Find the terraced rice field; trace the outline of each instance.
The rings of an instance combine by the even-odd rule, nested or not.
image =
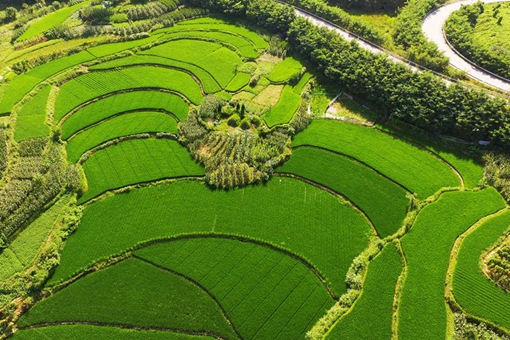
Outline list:
[[[282,59],[267,54],[269,33],[215,17],[179,21],[172,27],[160,28],[138,39],[81,47],[81,52],[42,64],[12,79],[0,103],[0,114],[14,113],[6,121],[14,143],[2,143],[15,150],[0,185],[0,200],[17,195],[24,201],[30,194],[2,191],[18,168],[29,167],[32,150],[18,152],[27,140],[44,136],[68,162],[69,179],[58,179],[59,193],[52,201],[41,202],[41,214],[30,219],[0,255],[0,310],[13,299],[22,315],[15,323],[13,339],[170,339],[186,340],[227,339],[304,339],[310,330],[321,329],[316,339],[443,339],[450,336],[454,325],[445,298],[445,283],[452,274],[453,303],[477,320],[487,321],[504,332],[510,332],[508,296],[484,276],[479,263],[482,252],[491,247],[510,226],[510,216],[506,206],[500,194],[493,187],[478,187],[484,168],[470,158],[449,151],[432,142],[372,127],[318,118],[294,136],[294,119],[306,121],[300,114],[308,105],[315,85],[314,70],[305,70],[300,61],[292,56]],[[214,190],[204,166],[195,161],[210,152],[218,156],[217,169],[223,178],[244,177],[267,170],[267,176],[256,185]],[[42,33],[53,19],[58,22],[85,2],[36,20],[26,36]],[[219,100],[204,116],[199,106],[208,94],[231,102],[222,106]],[[36,46],[15,53],[6,60],[18,60],[38,54]],[[56,264],[45,272],[32,265],[38,256]],[[214,132],[214,145],[199,145],[200,137]],[[29,286],[32,279],[41,281],[46,293]],[[29,169],[37,186],[48,180],[35,175],[37,169]],[[462,235],[458,254],[451,251],[458,236]],[[272,157],[280,153],[285,156],[277,168]],[[235,162],[257,160],[257,168]],[[30,298],[15,296],[27,286]],[[40,43],[41,51],[61,43]],[[86,42],[100,43],[103,37],[95,37]],[[77,225],[66,226],[72,219],[80,219]]]
[[[403,249],[408,265],[408,272],[402,294],[400,309],[399,334],[399,339],[413,339],[417,337],[431,339],[445,337],[447,319],[445,302],[443,298],[446,273],[449,263],[449,255],[455,239],[481,218],[502,209],[505,204],[497,192],[492,187],[478,192],[459,192],[445,193],[435,202],[424,208],[420,213],[412,229],[402,240]],[[452,214],[451,211],[462,211],[462,214]]]
[[[441,188],[446,187],[459,187],[459,180],[452,170],[438,158],[415,146],[409,144],[394,137],[360,125],[344,124],[335,121],[317,120],[312,123],[305,131],[297,135],[293,142],[293,146],[308,145],[320,147],[341,153],[359,160],[384,175],[392,179],[422,199],[431,195]]]
[[[509,298],[508,294],[495,285],[482,271],[480,267],[480,259],[484,252],[490,249],[500,236],[507,232],[510,226],[510,211],[505,211],[500,214],[489,219],[476,228],[473,232],[469,233],[463,241],[457,257],[457,263],[454,271],[453,282],[453,290],[454,296],[458,303],[470,314],[485,320],[490,320],[495,323],[502,326],[507,330],[510,330],[510,321]]]
[[[167,139],[138,139],[123,141],[111,147],[99,150],[91,155],[82,165],[88,182],[88,190],[78,201],[84,202],[108,190],[115,189],[134,184],[175,177],[181,177],[198,176],[204,174],[201,166],[193,161],[186,150],[175,141]]]

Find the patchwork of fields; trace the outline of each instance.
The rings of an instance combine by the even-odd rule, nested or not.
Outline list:
[[[10,113],[13,129],[12,144],[46,139],[70,165],[73,183],[59,183],[61,189],[55,199],[43,203],[45,211],[29,222],[0,253],[0,287],[15,287],[38,266],[37,261],[52,259],[32,295],[9,301],[0,292],[0,310],[10,304],[22,312],[13,313],[13,326],[5,333],[15,339],[95,339],[99,338],[204,340],[209,339],[450,339],[453,326],[451,305],[476,320],[487,322],[504,333],[510,333],[508,295],[487,279],[480,266],[480,258],[510,227],[510,217],[503,198],[494,188],[479,186],[483,174],[482,165],[450,149],[406,139],[385,128],[316,117],[301,132],[300,123],[309,121],[311,88],[317,81],[301,60],[268,55],[269,35],[223,19],[202,17],[155,30],[144,38],[94,46],[36,67],[12,79],[0,105],[0,113]],[[210,163],[217,166],[215,175],[234,183],[265,172],[269,175],[258,183],[222,190],[208,182]],[[33,154],[20,154],[10,160],[8,169],[33,162]],[[56,19],[81,6],[77,5],[53,13]],[[62,238],[64,246],[54,245],[55,258],[47,247]],[[209,134],[210,146],[196,141]],[[277,154],[285,160],[278,166],[273,160]],[[263,165],[255,170],[249,160]],[[68,217],[72,206],[76,221]],[[31,37],[29,29],[21,40]],[[210,151],[222,156],[218,161]],[[44,19],[37,26],[49,25]],[[189,136],[199,136],[189,143]]]

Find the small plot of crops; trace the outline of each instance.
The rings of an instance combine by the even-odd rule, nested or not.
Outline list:
[[[291,57],[287,57],[283,62],[279,63],[267,77],[272,82],[277,83],[281,83],[286,82],[295,77],[299,76],[304,66],[297,60]]]
[[[267,125],[271,127],[278,124],[282,124],[287,123],[291,120],[295,113],[299,108],[301,104],[301,98],[300,93],[296,93],[290,85],[286,85],[283,90],[280,98],[277,104],[266,114],[263,117],[267,124]],[[278,64],[277,66],[283,63]]]
[[[83,153],[103,143],[119,137],[143,133],[154,132],[177,133],[177,123],[174,117],[166,113],[154,112],[133,112],[120,115],[102,122],[94,126],[80,132],[68,140],[67,147],[68,158],[70,162],[76,163]]]
[[[158,67],[144,66],[137,66],[114,71],[92,72],[84,74],[68,82],[62,86],[56,101],[55,112],[55,119],[58,121],[73,109],[83,103],[98,97],[104,95],[118,91],[145,88],[159,88],[177,91],[181,93],[193,103],[199,104],[202,98],[201,89],[193,77],[186,73],[176,70]]]
[[[464,239],[458,254],[456,265],[453,278],[453,292],[456,300],[468,313],[486,320],[490,320],[496,324],[510,331],[510,296],[503,290],[497,286],[482,272],[480,259],[484,251],[489,249],[498,239],[499,237],[507,231],[510,225],[510,211],[505,212],[492,218],[481,225]]]
[[[305,145],[317,146],[339,152],[355,158],[394,180],[414,193],[421,199],[428,197],[443,187],[454,187],[459,186],[459,179],[447,165],[437,158],[425,151],[417,147],[396,138],[373,129],[358,125],[350,124],[329,120],[316,120],[306,130],[296,136],[293,143],[294,146]]]
[[[185,275],[198,282],[212,293],[229,316],[234,326],[244,339],[302,339],[308,328],[316,322],[334,302],[321,282],[306,266],[288,255],[261,245],[228,239],[212,238],[195,238],[159,244],[136,251],[135,255]]]
[[[17,76],[11,81],[3,98],[3,99],[0,103],[0,113],[10,113],[14,105],[18,102],[39,83],[61,71],[73,66],[80,64],[87,61],[93,60],[94,56],[87,52],[85,51],[73,55],[49,62],[35,68],[24,74]]]
[[[175,94],[156,91],[131,91],[133,92],[120,93],[91,103],[81,108],[62,123],[62,139],[66,140],[79,131],[101,121],[120,114],[127,112],[147,110],[163,111],[170,112],[180,120],[185,119],[188,113],[188,104],[179,96]]]
[[[243,27],[230,24],[227,22],[222,20],[207,18],[198,18],[200,19],[189,20],[181,22],[174,27],[166,28],[156,32],[171,32],[175,30],[185,29],[189,30],[192,29],[207,30],[211,31],[214,30],[223,32],[227,32],[245,37],[253,43],[258,50],[263,50],[267,48],[268,42],[258,33]]]
[[[45,124],[46,116],[46,109],[48,98],[52,88],[51,86],[47,85],[42,89],[29,101],[22,107],[18,114],[16,122],[16,127],[14,137],[16,141],[19,141],[27,139],[48,136],[50,131],[49,126]]]
[[[363,284],[363,291],[361,296],[354,306],[354,309],[337,322],[334,327],[328,334],[327,339],[364,339],[368,340],[377,339],[392,339],[392,327],[393,305],[395,290],[398,278],[402,269],[402,261],[394,245],[390,244],[383,249],[382,253],[371,262],[368,268],[367,276]]]
[[[225,90],[231,92],[235,92],[241,90],[243,87],[247,86],[251,78],[251,75],[247,73],[237,73],[236,75],[226,87]]]
[[[187,279],[135,259],[129,259],[106,269],[88,275],[39,303],[20,319],[20,327],[42,323],[71,322],[95,322],[114,325],[125,325],[133,327],[156,328],[188,332],[207,332],[229,339],[236,339],[237,337],[217,304],[203,289]]]
[[[370,228],[363,218],[350,207],[324,191],[296,180],[282,178],[271,181],[267,184],[228,191],[212,191],[200,182],[182,181],[133,190],[129,193],[105,198],[86,207],[80,226],[74,235],[67,242],[62,254],[61,263],[51,281],[56,282],[69,276],[101,258],[122,252],[138,243],[157,238],[169,237],[186,233],[212,232],[241,235],[256,238],[289,250],[305,258],[326,277],[338,296],[345,291],[344,279],[351,262],[367,245]],[[247,218],[247,216],[263,216],[262,219]]]
[[[79,200],[80,204],[108,190],[118,188],[137,183],[152,181],[165,178],[203,175],[204,171],[202,167],[193,161],[185,148],[179,145],[176,141],[165,139],[136,139],[122,142],[98,151],[93,154],[84,162],[83,167],[88,183],[88,190]]]
[[[399,339],[441,339],[445,338],[447,318],[444,298],[445,278],[450,259],[450,252],[456,238],[470,227],[479,219],[504,207],[504,202],[495,189],[490,188],[475,192],[446,192],[435,202],[425,207],[418,216],[416,221],[408,233],[402,240],[403,251],[407,258],[408,270],[407,277],[403,288],[399,313]]]
[[[176,68],[191,72],[195,76],[198,78],[203,88],[205,93],[212,93],[220,91],[221,87],[212,75],[206,70],[191,63],[163,57],[151,55],[134,55],[127,57],[113,60],[90,67],[90,70],[103,70],[134,65],[142,65],[147,64],[162,65]]]
[[[65,196],[61,199],[24,229],[11,244],[0,253],[0,282],[21,271],[31,264],[40,248],[48,237],[49,234],[54,227],[62,211],[69,203],[70,196]]]
[[[113,326],[105,326],[76,324],[74,325],[60,325],[32,328],[24,329],[17,332],[11,338],[15,340],[29,340],[52,339],[67,340],[84,339],[88,340],[103,339],[144,340],[213,340],[213,337],[196,335],[191,335],[167,331],[146,330],[134,329],[125,329]]]
[[[226,87],[236,73],[237,66],[242,63],[242,59],[233,51],[217,43],[190,39],[181,39],[172,41],[159,45],[139,53],[142,54],[147,54],[170,58],[195,64],[196,65],[208,71],[218,82],[222,88]]]
[[[88,1],[84,1],[74,5],[60,9],[50,14],[45,16],[41,19],[30,24],[30,27],[16,40],[21,41],[29,39],[41,34],[58,25],[62,24],[70,15],[86,5],[91,3]]]
[[[201,30],[197,29],[193,30],[186,29],[186,27],[178,26],[176,32],[168,33],[163,37],[167,38],[182,37],[197,37],[203,39],[211,39],[231,46],[241,53],[244,58],[255,59],[259,57],[261,53],[257,49],[253,42],[241,35],[235,33],[212,30]]]
[[[104,56],[113,54],[130,49],[134,48],[134,47],[146,45],[154,42],[161,38],[161,34],[152,34],[151,36],[143,39],[134,40],[107,44],[103,44],[98,46],[92,47],[87,49],[88,52],[96,58],[104,57]]]
[[[374,224],[380,236],[385,237],[395,233],[401,226],[405,217],[409,203],[404,190],[394,183],[365,166],[340,155],[323,150],[314,148],[301,147],[294,150],[290,160],[276,170],[280,172],[289,173],[308,179],[332,189],[345,196],[364,212]]]

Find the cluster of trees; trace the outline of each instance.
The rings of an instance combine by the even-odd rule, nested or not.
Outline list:
[[[214,188],[229,188],[247,185],[269,179],[274,168],[286,160],[291,152],[290,145],[291,135],[298,129],[304,128],[309,121],[301,117],[289,126],[281,126],[271,130],[263,129],[260,118],[247,112],[243,104],[238,104],[227,103],[213,96],[205,98],[198,110],[192,110],[189,114],[187,119],[179,123],[179,129],[182,136],[180,140],[188,149],[194,158],[205,166],[206,174],[206,182]],[[232,127],[240,126],[243,131],[237,130],[234,134],[224,129],[225,122]]]
[[[61,147],[45,138],[27,140],[19,143],[17,151],[18,157],[14,162],[14,166],[10,167],[7,176],[8,180],[0,188],[0,249],[6,247],[17,233],[31,222],[36,214],[49,202],[53,199],[65,188],[69,190],[77,190],[80,185],[80,175],[74,166],[68,165],[61,151]]]
[[[448,65],[448,58],[443,55],[434,43],[428,41],[421,30],[421,25],[426,14],[430,11],[438,7],[442,2],[441,0],[409,0],[404,8],[403,7],[397,18],[393,35],[394,43],[404,50],[406,57],[417,63],[435,71],[445,73]]]
[[[338,35],[324,28],[318,28],[306,20],[290,13],[288,7],[271,0],[245,0],[241,3],[244,7],[244,16],[255,23],[264,23],[265,27],[288,37],[290,45],[312,66],[334,84],[339,86],[374,103],[387,118],[394,118],[414,125],[432,133],[452,135],[472,141],[489,140],[495,146],[510,147],[510,108],[506,100],[493,98],[482,92],[470,89],[458,84],[448,85],[441,79],[427,72],[421,73],[412,71],[403,65],[392,62],[382,55],[367,52],[354,43],[347,42]],[[225,4],[228,0],[218,0],[217,4]]]
[[[503,243],[497,250],[490,258],[487,262],[490,277],[496,282],[499,287],[506,291],[510,291],[510,244]]]
[[[174,10],[175,8],[170,9],[162,3],[155,1],[157,2],[150,2],[146,4],[128,8],[126,12],[127,16],[129,20],[141,20],[145,19],[154,18],[162,15],[170,10]]]
[[[466,57],[482,67],[503,77],[510,79],[510,57],[507,52],[497,48],[497,46],[491,46],[491,48],[486,48],[473,42],[473,37],[474,29],[478,21],[479,16],[486,10],[482,3],[477,3],[473,5],[462,6],[461,9],[453,13],[446,22],[444,28],[447,38],[454,48]],[[498,8],[494,6],[493,18],[496,20]],[[503,17],[499,17],[499,20]]]
[[[506,201],[510,203],[510,159],[507,155],[501,154],[488,153],[484,157],[485,168],[484,169],[484,181],[490,185],[496,188],[502,195]]]
[[[8,149],[7,140],[7,136],[3,127],[0,127],[0,181],[2,178],[3,173],[5,170],[7,165]]]

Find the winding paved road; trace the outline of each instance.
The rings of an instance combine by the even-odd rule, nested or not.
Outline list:
[[[449,45],[444,37],[442,28],[445,22],[450,15],[464,5],[476,3],[476,0],[467,0],[445,5],[430,13],[425,19],[422,26],[422,30],[426,37],[437,45],[439,50],[443,51],[450,60],[450,64],[456,68],[464,71],[471,77],[481,82],[503,91],[510,92],[510,80],[505,80],[493,75],[488,71],[482,69],[467,61],[453,50]],[[482,2],[487,3],[510,1],[510,0],[481,0]]]

